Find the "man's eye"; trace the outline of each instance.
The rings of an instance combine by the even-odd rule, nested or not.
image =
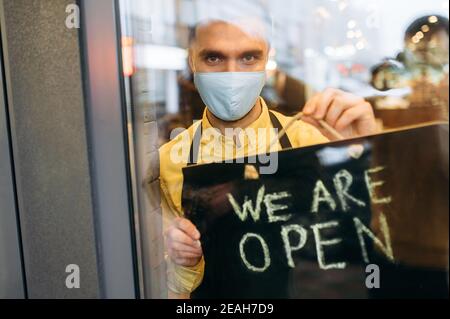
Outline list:
[[[243,57],[243,62],[246,63],[251,63],[255,61],[256,59],[256,57],[252,55],[248,55]]]
[[[207,59],[206,59],[208,63],[212,64],[216,64],[220,62],[221,61],[220,57],[214,56],[209,56],[211,57],[207,57]]]

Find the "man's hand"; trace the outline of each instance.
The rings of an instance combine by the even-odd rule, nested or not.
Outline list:
[[[377,133],[377,126],[372,106],[362,98],[340,90],[334,89],[328,89],[321,93],[317,94],[306,103],[303,112],[304,116],[302,120],[315,126],[327,137],[331,140],[335,139],[325,130],[324,130],[318,122],[318,120],[324,120],[345,138],[350,138]]]
[[[188,220],[184,218],[176,218],[165,232],[165,236],[168,253],[171,259],[178,265],[188,267],[196,266],[200,261],[203,254],[200,242],[200,234],[196,227]]]

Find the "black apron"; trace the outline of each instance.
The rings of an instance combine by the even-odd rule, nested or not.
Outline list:
[[[208,259],[205,264],[205,268],[204,277],[201,285],[191,294],[191,298],[196,299],[221,298],[229,297],[230,291],[234,291],[236,283],[232,283],[224,277],[227,274],[216,274],[214,263],[217,261],[213,258],[208,263]],[[197,129],[195,133],[191,144],[188,163],[187,166],[192,166],[197,164],[202,134],[202,124]],[[282,125],[274,113],[269,111],[272,126],[279,131],[283,129]],[[283,150],[286,149],[292,148],[292,144],[287,135],[286,134],[280,138],[279,142]],[[285,295],[279,291],[283,291],[285,289],[285,280],[280,280],[280,288],[273,287],[273,292],[278,291],[274,296]],[[186,184],[189,183],[189,176],[184,175],[183,195],[185,194]],[[238,297],[245,297],[245,295]]]

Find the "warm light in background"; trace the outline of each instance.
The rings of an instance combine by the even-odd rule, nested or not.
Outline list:
[[[340,4],[339,2],[338,7],[340,11],[344,11],[349,5],[349,3],[345,0],[341,1],[340,0]]]
[[[269,71],[274,71],[277,69],[277,65],[278,66],[276,61],[274,60],[269,60],[266,66],[266,69]]]
[[[366,46],[366,45],[364,41],[358,41],[357,45],[356,43],[356,48],[359,50],[363,50]]]
[[[133,38],[124,36],[123,38],[122,36],[122,52],[123,66],[123,70],[124,76],[129,77],[131,77],[134,73],[135,69],[134,62],[134,52],[133,48],[134,42]]]
[[[331,16],[330,12],[329,12],[325,7],[321,6],[316,9],[316,13],[323,19],[329,19]]]
[[[438,22],[438,18],[435,16],[430,16],[429,18],[429,22],[432,24],[436,23]]]
[[[421,29],[424,33],[431,31],[430,30],[429,26],[427,25],[423,25]]]
[[[352,29],[356,27],[357,23],[355,20],[350,20],[347,25],[349,29]]]

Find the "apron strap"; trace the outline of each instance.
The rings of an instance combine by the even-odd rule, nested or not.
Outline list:
[[[198,160],[198,155],[200,147],[200,142],[202,135],[202,122],[196,130],[193,141],[191,144],[189,155],[189,160],[187,166],[197,165]],[[279,132],[283,130],[283,126],[277,117],[273,112],[269,110],[270,119],[273,127]],[[286,149],[292,148],[292,143],[286,133],[280,139],[280,144],[283,150]]]
[[[200,124],[198,127],[195,132],[193,140],[190,147],[189,156],[188,166],[196,165],[198,161],[198,155],[200,148],[200,143],[202,135],[203,125],[202,120]]]
[[[281,123],[277,117],[273,112],[269,110],[269,113],[271,120],[273,128],[277,129],[277,132],[279,132],[284,129]],[[292,148],[292,145],[290,140],[286,133],[280,139],[279,141],[282,148],[282,150]]]

